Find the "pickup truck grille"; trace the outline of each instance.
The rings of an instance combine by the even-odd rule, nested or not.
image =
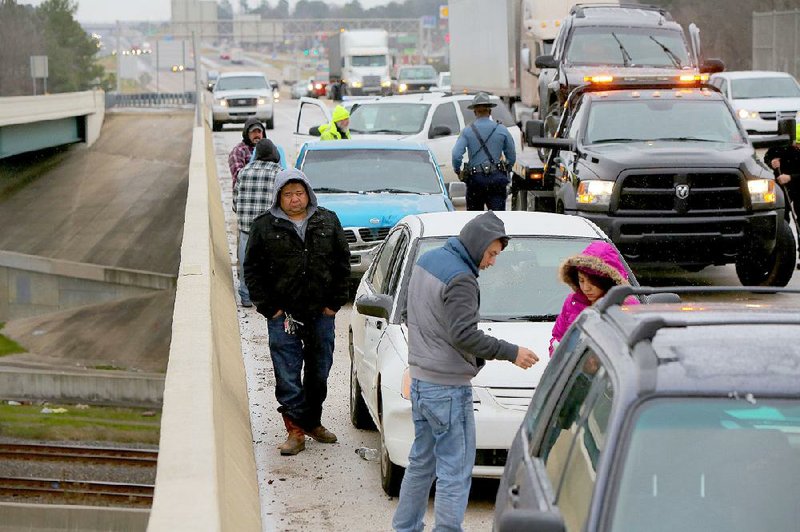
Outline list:
[[[698,173],[664,174],[630,174],[623,177],[616,214],[640,216],[644,214],[670,216],[679,215],[728,215],[741,214],[745,212],[743,192],[745,184],[738,173]]]
[[[228,98],[227,101],[229,107],[251,107],[256,106],[257,102],[257,98]]]
[[[365,87],[380,86],[381,82],[381,80],[380,76],[364,76],[363,79],[363,86]]]
[[[344,229],[346,240],[349,244],[363,247],[364,244],[369,244],[378,243],[384,240],[388,234],[391,228],[390,227],[372,228],[363,228],[349,227]]]

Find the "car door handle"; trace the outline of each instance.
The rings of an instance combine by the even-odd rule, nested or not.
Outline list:
[[[376,320],[376,327],[378,330],[382,330],[383,324],[383,322],[379,320]]]
[[[519,498],[519,485],[514,485],[508,488],[508,493],[509,499],[511,503],[511,506],[516,508],[518,504]]]

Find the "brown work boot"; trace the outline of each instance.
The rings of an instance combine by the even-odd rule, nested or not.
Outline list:
[[[285,442],[278,446],[281,455],[295,455],[304,450],[305,448],[305,436],[303,430],[288,416],[284,414],[283,417],[284,422],[288,435]]]
[[[338,441],[336,435],[321,425],[310,431],[303,430],[305,434],[311,437],[318,442],[323,443],[334,443]]]

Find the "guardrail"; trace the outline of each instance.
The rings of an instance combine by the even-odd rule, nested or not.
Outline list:
[[[220,190],[218,186],[210,131],[207,124],[194,128],[185,223],[173,319],[172,338],[165,385],[160,442],[154,501],[148,526],[150,532],[197,531],[261,531],[261,512],[245,374]]]
[[[193,90],[192,92],[178,92],[174,93],[170,92],[146,93],[106,93],[105,104],[106,108],[121,107],[169,107],[194,105],[196,100],[196,94]]]

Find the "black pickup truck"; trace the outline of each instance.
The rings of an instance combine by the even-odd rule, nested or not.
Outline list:
[[[532,120],[525,124],[527,145],[547,150],[539,191],[528,191],[528,201],[518,207],[577,215],[593,220],[614,242],[630,263],[672,263],[695,272],[709,265],[735,264],[737,274],[743,285],[786,286],[794,271],[796,246],[782,192],[771,172],[756,156],[754,148],[730,106],[718,90],[699,81],[666,80],[662,77],[616,80],[607,75],[600,83],[588,83],[570,92],[554,137],[545,137],[543,120]],[[789,134],[757,141],[760,148],[789,142]],[[781,133],[793,131],[794,120],[780,121]]]

